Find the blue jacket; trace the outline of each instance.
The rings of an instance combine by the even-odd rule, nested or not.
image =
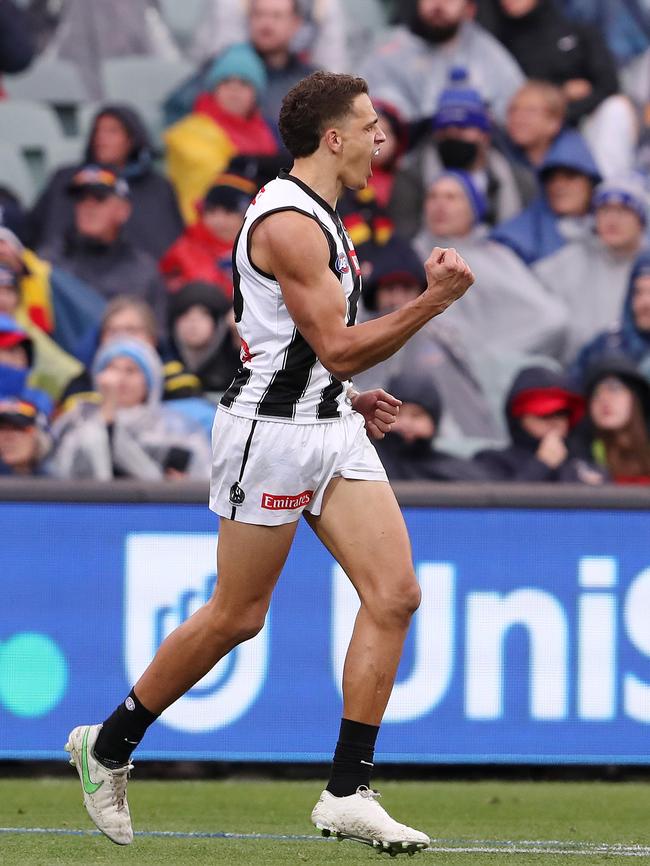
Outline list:
[[[582,348],[569,370],[571,382],[577,387],[583,387],[586,371],[603,357],[615,354],[624,355],[636,364],[640,364],[645,358],[650,358],[650,332],[641,331],[637,328],[632,309],[632,302],[635,281],[640,274],[650,275],[650,250],[641,253],[632,270],[624,303],[620,326],[601,333]]]
[[[509,246],[528,264],[532,263],[558,250],[566,243],[566,239],[559,230],[559,218],[551,209],[543,190],[519,215],[497,226],[491,234],[492,239]],[[566,168],[575,170],[588,176],[596,186],[602,178],[594,159],[583,137],[573,130],[565,130],[554,142],[539,169],[538,173],[542,182],[547,171],[557,168]]]

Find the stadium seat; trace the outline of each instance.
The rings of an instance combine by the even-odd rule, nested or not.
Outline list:
[[[35,197],[36,190],[34,180],[18,147],[5,141],[0,141],[0,186],[6,187],[18,197],[24,206],[31,205]]]
[[[35,102],[8,99],[0,102],[0,140],[17,148],[25,161],[37,188],[44,182],[48,171],[62,160],[67,159],[66,153],[79,146],[73,140],[65,138],[55,113],[49,106]]]
[[[181,48],[187,48],[191,42],[206,1],[207,0],[159,0],[160,13],[172,32]]]
[[[122,102],[132,105],[142,116],[156,143],[160,144],[160,134],[162,130],[162,103],[165,97],[185,78],[191,74],[193,67],[187,60],[171,61],[153,57],[135,57],[112,58],[104,61],[102,69],[106,101]]]
[[[9,98],[21,100],[34,100],[46,103],[54,109],[66,134],[74,135],[78,133],[77,118],[79,106],[87,100],[87,94],[77,66],[70,61],[54,58],[44,60],[40,59],[25,72],[18,75],[7,76],[4,83]]]

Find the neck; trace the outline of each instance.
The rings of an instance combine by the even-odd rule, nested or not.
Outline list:
[[[544,143],[534,144],[523,149],[528,159],[533,166],[539,166],[542,162],[548,151],[550,145],[545,142]]]
[[[321,158],[316,155],[308,157],[296,159],[290,174],[300,180],[308,186],[335,210],[336,204],[343,191],[343,184],[337,175],[328,171]]]
[[[284,69],[289,63],[291,56],[290,52],[286,49],[282,48],[270,51],[261,55],[266,66],[275,70],[280,69]]]
[[[641,240],[636,240],[621,245],[609,247],[611,253],[616,257],[626,258],[636,256],[641,247]]]

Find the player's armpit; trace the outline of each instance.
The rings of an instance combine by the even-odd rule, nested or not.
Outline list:
[[[344,354],[347,341],[345,319],[347,304],[341,285],[329,267],[330,249],[323,231],[316,221],[303,214],[287,211],[269,216],[254,230],[251,253],[257,266],[274,275],[280,286],[287,309],[299,331],[312,348],[323,365],[338,379],[347,378],[337,363],[337,356]]]

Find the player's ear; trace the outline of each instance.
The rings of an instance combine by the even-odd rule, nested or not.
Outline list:
[[[339,131],[335,128],[330,128],[324,134],[324,138],[328,148],[334,153],[340,152],[342,145],[342,139]]]

